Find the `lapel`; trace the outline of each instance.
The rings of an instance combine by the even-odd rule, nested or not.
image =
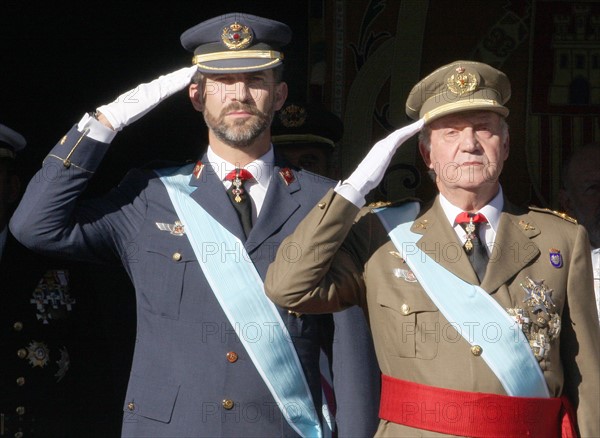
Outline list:
[[[415,220],[411,228],[414,233],[423,235],[417,242],[418,247],[431,257],[435,257],[437,262],[446,269],[465,281],[477,285],[479,281],[470,263],[454,230],[447,221],[439,200],[439,195],[431,202],[426,204]]]
[[[540,254],[540,250],[531,238],[540,234],[539,227],[532,222],[526,211],[518,208],[505,199],[503,212],[500,219],[493,251],[490,257],[490,263],[481,286],[484,290],[492,293],[514,276]]]
[[[299,202],[291,195],[301,189],[296,172],[291,170],[293,178],[287,178],[287,183],[285,178],[279,173],[282,168],[276,164],[273,173],[265,198],[261,211],[251,231],[245,244],[247,252],[250,253],[281,227],[300,206]]]
[[[237,237],[243,242],[245,238],[242,226],[235,209],[231,203],[223,184],[210,165],[205,165],[198,177],[192,175],[190,181],[190,185],[198,188],[190,196],[215,219],[229,231]],[[202,163],[209,163],[205,154],[202,158]]]

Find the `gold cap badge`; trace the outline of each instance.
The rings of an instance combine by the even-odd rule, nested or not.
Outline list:
[[[252,41],[253,37],[251,29],[247,26],[241,24],[235,21],[234,23],[224,28],[223,27],[221,38],[223,43],[231,50],[240,50],[244,49],[248,47]]]
[[[456,95],[461,96],[466,93],[476,90],[479,83],[479,81],[475,74],[469,73],[465,73],[465,67],[458,67],[455,74],[450,75],[447,79],[447,86],[450,91]]]

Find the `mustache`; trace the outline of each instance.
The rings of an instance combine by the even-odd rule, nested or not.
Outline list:
[[[245,104],[238,102],[234,102],[229,105],[222,110],[220,116],[224,117],[227,113],[235,111],[243,111],[251,114],[260,117],[264,116],[264,113],[257,108],[250,105]]]

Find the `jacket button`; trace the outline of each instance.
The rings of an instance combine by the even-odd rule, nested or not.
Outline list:
[[[127,405],[127,409],[130,411],[134,411],[135,410],[135,406],[134,402],[129,402]]]
[[[232,363],[236,362],[238,359],[238,354],[235,352],[231,351],[226,354],[226,357],[229,362]]]
[[[326,206],[326,202],[320,202],[319,204],[318,202],[318,206],[320,209],[324,209]]]
[[[27,350],[23,348],[22,348],[17,351],[17,356],[21,359],[23,359],[27,357]]]
[[[481,355],[483,351],[482,347],[478,345],[475,345],[471,347],[471,351],[474,356],[479,356]]]
[[[182,257],[181,253],[177,252],[175,252],[172,256],[172,260],[175,261],[180,261]]]
[[[16,384],[19,386],[23,386],[25,383],[25,378],[23,377],[18,377],[16,380]]]
[[[13,324],[13,330],[16,331],[21,331],[23,328],[23,323],[19,321],[18,321]]]
[[[224,399],[222,402],[222,404],[223,408],[227,410],[231,410],[234,406],[234,402],[232,400],[228,399]]]
[[[20,406],[16,408],[16,411],[17,415],[21,416],[25,414],[25,407],[21,406]]]
[[[401,307],[401,313],[404,315],[408,315],[410,312],[410,306],[406,304],[403,304]]]

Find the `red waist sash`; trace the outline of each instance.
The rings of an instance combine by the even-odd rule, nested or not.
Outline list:
[[[453,435],[483,438],[519,438],[523,437],[534,438],[576,438],[574,412],[566,397],[556,398],[541,398],[515,397],[492,394],[452,390],[423,385],[382,375],[382,388],[379,417],[385,420],[415,428]]]

